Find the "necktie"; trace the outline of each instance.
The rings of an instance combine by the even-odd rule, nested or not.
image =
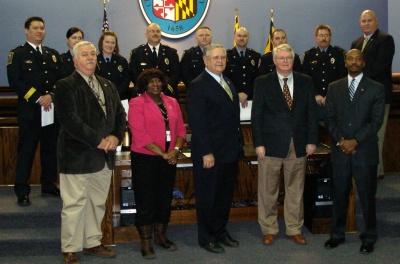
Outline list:
[[[108,58],[106,58],[106,63],[109,63],[110,61],[110,59]]]
[[[283,93],[286,101],[290,109],[292,108],[292,100],[287,82],[288,78],[283,78],[284,83],[283,88]]]
[[[368,41],[368,37],[365,37],[363,43],[361,51],[363,51]]]
[[[353,98],[355,93],[355,79],[353,78],[349,87],[350,102],[351,101],[352,101]]]
[[[326,51],[325,50],[321,52],[323,57],[324,55],[325,57]]]
[[[36,49],[37,53],[41,55],[43,54],[41,52],[39,46],[37,46]]]
[[[240,57],[243,58],[244,58],[244,51],[240,51]]]
[[[157,56],[156,47],[153,47],[153,55],[156,60],[157,60]]]
[[[233,102],[233,97],[232,93],[230,89],[224,80],[221,77],[220,82],[220,84],[228,95]]]

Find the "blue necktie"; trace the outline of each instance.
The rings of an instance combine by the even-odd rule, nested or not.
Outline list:
[[[353,78],[349,87],[350,100],[351,102],[353,98],[355,93],[355,79]]]

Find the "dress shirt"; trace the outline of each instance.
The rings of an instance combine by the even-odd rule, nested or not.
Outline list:
[[[354,82],[355,90],[355,94],[357,90],[357,88],[363,76],[363,73],[359,74],[358,76],[354,77],[353,77],[349,75],[348,76],[348,87],[350,87],[352,80],[355,79],[355,84]]]
[[[283,87],[284,83],[283,78],[288,78],[287,82],[292,100],[293,100],[293,73],[289,74],[291,75],[285,76],[287,77],[280,75],[278,72],[277,75],[278,73],[278,77],[281,87],[283,93]]]

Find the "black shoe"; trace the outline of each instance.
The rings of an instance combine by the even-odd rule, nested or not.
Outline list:
[[[49,191],[50,190],[42,190],[41,192],[41,196],[46,197],[58,197],[56,198],[60,197],[60,191],[59,189],[55,187],[55,188]]]
[[[326,242],[325,243],[325,248],[328,249],[333,249],[337,247],[338,247],[339,244],[341,244],[345,242],[345,239],[343,238],[339,239],[331,238]]]
[[[19,196],[18,199],[18,205],[21,206],[30,206],[31,204],[30,200],[28,195],[22,195],[24,196]]]
[[[360,253],[362,254],[366,254],[366,255],[372,252],[373,252],[374,248],[374,244],[366,242],[363,242],[360,248]]]
[[[215,253],[224,253],[225,251],[226,250],[217,243],[210,242],[202,245],[199,246],[205,249],[210,252]]]
[[[220,241],[223,245],[230,247],[235,247],[235,248],[239,246],[239,241],[236,240],[232,238],[228,235],[225,239]]]

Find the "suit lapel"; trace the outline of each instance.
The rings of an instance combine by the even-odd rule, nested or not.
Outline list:
[[[367,89],[367,85],[364,75],[360,82],[355,93],[352,102],[351,100],[351,105],[355,104],[362,96],[365,92]]]
[[[278,97],[280,102],[284,107],[284,108],[290,111],[290,109],[288,105],[284,96],[283,91],[281,85],[279,81],[279,78],[276,71],[273,77],[273,78],[275,85],[272,86],[271,89],[273,86],[277,95],[277,99]],[[293,110],[294,105],[293,103],[292,108]],[[294,98],[294,95],[292,95],[292,98]],[[265,88],[268,89],[269,89],[269,87]],[[295,84],[294,82],[294,86],[295,88]],[[294,104],[294,101],[293,102]]]

